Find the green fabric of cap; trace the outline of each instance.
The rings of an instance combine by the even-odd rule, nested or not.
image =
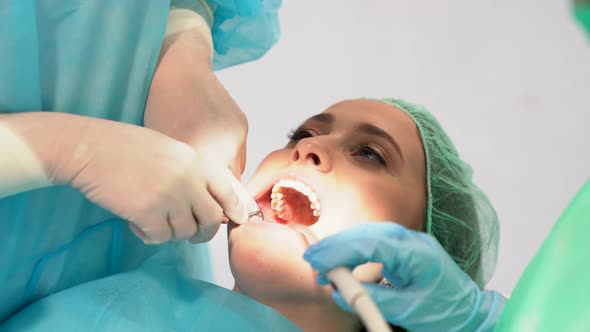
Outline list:
[[[488,198],[472,180],[472,168],[461,159],[454,145],[440,124],[426,108],[402,100],[392,99],[379,100],[393,106],[408,114],[413,120],[418,128],[424,149],[426,161],[426,175],[427,207],[425,225],[426,232],[434,236],[453,259],[482,289],[489,280],[495,269],[499,236],[499,224],[496,212]]]

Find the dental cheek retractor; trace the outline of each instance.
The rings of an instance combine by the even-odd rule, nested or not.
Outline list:
[[[327,273],[327,278],[333,283],[344,298],[349,306],[359,315],[366,329],[370,332],[391,332],[391,329],[376,305],[362,284],[352,276],[352,272],[347,267],[337,267]],[[290,223],[289,226],[306,237],[309,245],[313,245],[319,241],[318,237],[307,227],[303,225]]]

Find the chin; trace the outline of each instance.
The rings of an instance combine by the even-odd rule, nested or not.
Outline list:
[[[287,226],[264,222],[259,223],[251,222],[238,226],[230,227],[228,243],[229,247],[230,267],[238,288],[246,295],[263,303],[269,303],[286,300],[311,300],[329,297],[329,287],[322,287],[316,284],[316,274],[310,266],[302,257],[306,247],[300,236]]]

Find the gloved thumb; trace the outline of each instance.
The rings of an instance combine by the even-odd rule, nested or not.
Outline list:
[[[243,223],[248,221],[248,217],[249,213],[259,210],[258,205],[250,194],[247,190],[238,180],[238,179],[232,176],[232,186],[238,199],[237,206],[236,210],[241,213],[241,217],[237,220],[231,220],[239,224]]]
[[[210,181],[208,185],[209,192],[222,209],[225,216],[234,222],[240,224],[246,222],[248,218],[248,212],[247,207],[252,199],[248,194],[246,190],[227,167],[220,167],[214,164],[211,168]]]

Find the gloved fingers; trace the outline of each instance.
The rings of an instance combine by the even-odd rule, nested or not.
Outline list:
[[[362,283],[368,294],[382,313],[386,320],[394,324],[402,324],[408,315],[414,308],[412,304],[416,300],[409,297],[407,292],[401,291],[394,289],[388,288],[382,285],[370,283]],[[346,301],[339,291],[335,290],[332,294],[332,297],[335,303],[342,309],[348,311],[353,312],[354,310]],[[418,294],[413,294],[413,298],[419,296]]]
[[[210,194],[221,207],[225,215],[231,220],[236,223],[241,224],[248,221],[248,214],[247,205],[242,197],[247,197],[247,193],[243,187],[233,175],[230,170],[224,167],[211,174],[214,174],[208,183],[207,188]]]
[[[148,237],[147,236],[139,227],[134,224],[129,222],[129,227],[132,232],[145,243],[148,241]]]
[[[192,210],[190,203],[185,204],[174,206],[168,216],[168,221],[171,226],[173,230],[174,239],[179,240],[183,240],[188,239],[195,235],[197,231],[197,221],[194,216]]]
[[[344,266],[352,269],[361,264],[368,262],[383,263],[385,276],[398,287],[404,287],[412,282],[418,277],[424,276],[433,269],[436,259],[432,245],[428,240],[428,236],[405,228],[397,224],[389,222],[374,222],[353,227],[328,237],[309,247],[303,256],[321,275],[338,266]]]
[[[196,244],[199,243],[204,243],[209,241],[212,240],[219,230],[221,223],[215,223],[213,224],[209,224],[205,226],[207,227],[200,227],[200,225],[197,226],[197,231],[195,235],[190,238],[189,237],[189,242]]]
[[[199,188],[195,190],[193,201],[192,213],[197,222],[197,227],[196,234],[190,238],[190,242],[195,243],[202,243],[211,240],[217,232],[224,217],[222,209],[205,188]]]
[[[336,234],[327,237],[315,244],[309,247],[304,254],[304,259],[308,261],[312,266],[316,270],[320,273],[324,273],[338,266],[345,266],[351,269],[361,264],[369,262],[382,262],[391,259],[392,254],[391,247],[396,244],[395,238],[397,234],[402,233],[406,230],[397,224],[381,222],[374,222],[352,227]]]
[[[173,230],[167,219],[167,215],[156,215],[158,214],[142,219],[141,223],[134,223],[137,227],[143,233],[145,237],[140,237],[145,244],[159,244],[168,241],[172,238],[173,234]]]
[[[239,180],[245,168],[246,152],[245,141],[243,145],[239,150],[240,152],[238,157],[231,163],[230,162],[229,168],[232,174],[235,178]]]
[[[410,317],[417,312],[416,304],[420,304],[425,300],[421,299],[421,294],[413,291],[407,291],[398,289],[394,289],[378,284],[367,283],[363,285],[368,293],[382,313],[386,320],[397,325],[402,325],[412,318]]]
[[[326,274],[319,273],[317,276],[317,283],[320,285],[324,286],[330,284],[330,280],[327,278]]]

